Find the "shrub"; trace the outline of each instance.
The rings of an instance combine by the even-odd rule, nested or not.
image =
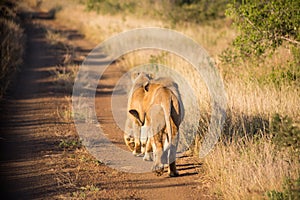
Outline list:
[[[134,12],[136,7],[136,3],[133,1],[123,1],[105,0],[88,0],[86,3],[87,9],[90,10],[94,10],[99,13],[106,14],[116,14],[120,12],[124,12],[125,13],[130,12],[130,13]]]
[[[293,199],[300,199],[300,176],[297,180],[293,180],[290,178],[286,178],[286,179],[283,185],[283,191],[279,191],[273,190],[267,192],[267,195],[270,200],[283,200],[288,199],[286,200]]]
[[[149,18],[154,16],[172,23],[175,24],[179,22],[193,22],[198,23],[203,22],[208,20],[212,20],[225,17],[225,12],[227,0],[218,0],[212,1],[206,0],[202,1],[194,0],[183,0],[155,1],[143,1],[143,3],[139,3],[132,0],[128,1],[98,0],[87,0],[86,5],[88,10],[94,10],[99,13],[106,14],[115,14],[119,13],[124,14],[133,13],[137,14],[138,13],[142,16],[148,15]],[[149,11],[149,6],[152,8]]]
[[[238,29],[240,33],[233,42],[231,49],[228,53],[231,54],[233,53],[242,59],[248,59],[252,57],[259,57],[271,52],[281,46],[285,42],[289,48],[299,47],[300,43],[300,33],[299,29],[300,19],[299,13],[300,5],[297,0],[291,0],[287,1],[283,0],[254,0],[252,1],[243,1],[243,3],[239,3],[239,1],[234,1],[234,3],[229,4],[226,14],[233,19],[234,23]]]
[[[293,123],[292,119],[287,116],[282,117],[278,114],[275,114],[272,119],[271,124],[271,132],[273,136],[272,141],[276,144],[278,148],[290,148],[294,154],[299,155],[300,155],[300,129]]]
[[[225,16],[225,14],[226,6],[228,2],[227,0],[217,0],[213,1],[205,0],[200,1],[198,0],[175,0],[175,4],[171,4],[171,8],[168,13],[169,18],[170,18],[175,22],[180,22],[185,21],[198,23],[202,23],[209,20],[213,20],[226,17]]]

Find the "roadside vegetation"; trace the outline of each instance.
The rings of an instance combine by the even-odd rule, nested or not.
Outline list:
[[[9,1],[0,1],[0,40],[1,48],[0,55],[1,53],[0,68],[0,99],[2,98],[10,83],[12,78],[15,73],[19,68],[23,61],[23,54],[25,47],[24,32],[20,24],[19,19],[16,13],[15,5]]]
[[[117,33],[134,28],[156,26],[175,29],[189,36],[199,43],[209,52],[221,74],[224,82],[228,98],[227,117],[221,140],[209,155],[203,159],[205,179],[198,181],[208,185],[208,189],[213,197],[227,199],[299,199],[300,193],[300,95],[300,58],[299,3],[293,0],[287,1],[256,1],[240,3],[240,1],[229,3],[223,0],[213,1],[177,0],[171,1],[141,1],[83,0],[79,1],[44,1],[40,8],[48,10],[54,7],[60,8],[56,17],[71,27],[78,27],[88,40],[99,42]],[[169,53],[158,51],[141,51],[128,53],[117,62],[127,70],[135,66],[146,63],[157,63],[172,67],[190,80],[200,80],[189,82],[197,92],[201,114],[199,121],[199,136],[190,152],[196,157],[201,143],[201,136],[206,133],[210,118],[211,111],[209,94],[205,85],[185,60]],[[61,79],[68,81],[74,77],[75,71],[65,75],[64,66],[57,73],[59,85]],[[67,146],[73,145],[63,141],[60,145]],[[64,118],[65,114],[59,114]],[[87,190],[93,190],[92,186]]]

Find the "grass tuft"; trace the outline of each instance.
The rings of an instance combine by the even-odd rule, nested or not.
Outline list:
[[[0,99],[1,99],[9,85],[11,81],[13,76],[23,62],[23,57],[25,46],[25,37],[24,32],[19,23],[19,20],[16,15],[15,11],[8,7],[4,6],[0,3],[1,12],[0,23],[0,41],[1,47],[0,54],[1,58],[0,63]]]

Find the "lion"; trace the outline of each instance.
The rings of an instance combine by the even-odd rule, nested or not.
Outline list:
[[[144,119],[144,115],[142,115],[137,118],[134,116],[129,112],[127,114],[127,118],[125,126],[125,130],[124,139],[126,144],[133,153],[135,156],[142,155],[140,138],[141,128],[143,124]],[[152,78],[151,76],[147,74],[142,72],[143,73],[133,73],[131,77],[133,84],[133,85],[129,93],[127,109],[129,111],[133,109],[137,111],[139,113],[143,113],[143,101],[145,94],[144,85],[148,83]]]
[[[154,164],[152,169],[157,175],[161,175],[163,172],[163,168],[164,164],[169,164],[168,172],[170,176],[178,176],[179,174],[176,169],[176,164],[175,164],[177,144],[178,142],[179,126],[182,120],[182,105],[178,90],[175,84],[169,79],[160,79],[154,81],[150,84],[145,86],[145,89],[147,92],[144,98],[143,106],[146,110],[145,111],[145,118],[144,127],[148,127],[148,134],[147,134],[153,149]]]
[[[172,79],[168,78],[150,79],[145,73],[140,74],[136,80],[143,80],[139,84],[136,88],[133,92],[138,91],[140,95],[136,95],[137,99],[129,99],[129,112],[135,119],[133,125],[137,124],[142,127],[137,128],[133,128],[133,132],[135,144],[139,144],[134,148],[141,148],[141,138],[142,140],[142,148],[141,153],[144,153],[144,160],[151,160],[150,152],[153,148],[154,165],[152,170],[158,175],[163,174],[163,164],[169,164],[169,176],[178,176],[175,163],[178,138],[179,126],[183,118],[183,107],[177,84]],[[144,91],[140,91],[138,90],[142,87]],[[126,141],[132,140],[127,137]],[[135,94],[130,97],[135,97]]]

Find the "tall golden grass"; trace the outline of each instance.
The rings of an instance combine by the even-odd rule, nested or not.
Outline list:
[[[278,151],[275,146],[267,136],[263,136],[260,140],[251,139],[221,143],[218,144],[210,155],[204,159],[205,173],[205,177],[211,181],[211,191],[225,199],[254,199],[266,197],[267,192],[272,190],[279,191],[283,191],[284,183],[287,178],[298,179],[299,173],[299,159],[291,157],[290,152],[286,151]]]
[[[243,63],[237,66],[221,64],[218,55],[225,50],[236,35],[236,31],[230,28],[227,20],[216,22],[212,25],[198,25],[190,23],[175,25],[175,29],[193,38],[207,50],[215,60],[216,65],[220,72],[224,82],[228,100],[226,124],[223,131],[225,135],[210,154],[203,159],[205,171],[205,178],[210,184],[209,191],[217,197],[225,199],[248,199],[267,198],[267,191],[283,191],[285,178],[298,179],[300,172],[299,160],[287,150],[278,150],[272,141],[270,126],[272,117],[275,113],[291,117],[297,126],[299,126],[300,116],[300,94],[299,85],[287,84],[283,82],[280,86],[270,83],[260,82],[278,66],[285,67],[292,55],[283,48],[275,52],[273,56],[260,63]],[[135,28],[150,26],[169,27],[168,23],[162,20],[154,20],[149,17],[137,18],[133,15],[123,15],[122,13],[114,15],[100,15],[93,11],[86,12],[84,5],[71,1],[47,1],[40,7],[47,10],[56,6],[63,8],[57,14],[57,19],[67,25],[78,29],[90,40],[96,44],[117,33]],[[210,117],[210,98],[205,84],[184,59],[174,55],[155,51],[141,51],[128,53],[118,62],[125,70],[154,60],[177,71],[185,77],[189,77],[190,83],[195,90],[201,112],[200,123],[200,132],[206,132]]]

